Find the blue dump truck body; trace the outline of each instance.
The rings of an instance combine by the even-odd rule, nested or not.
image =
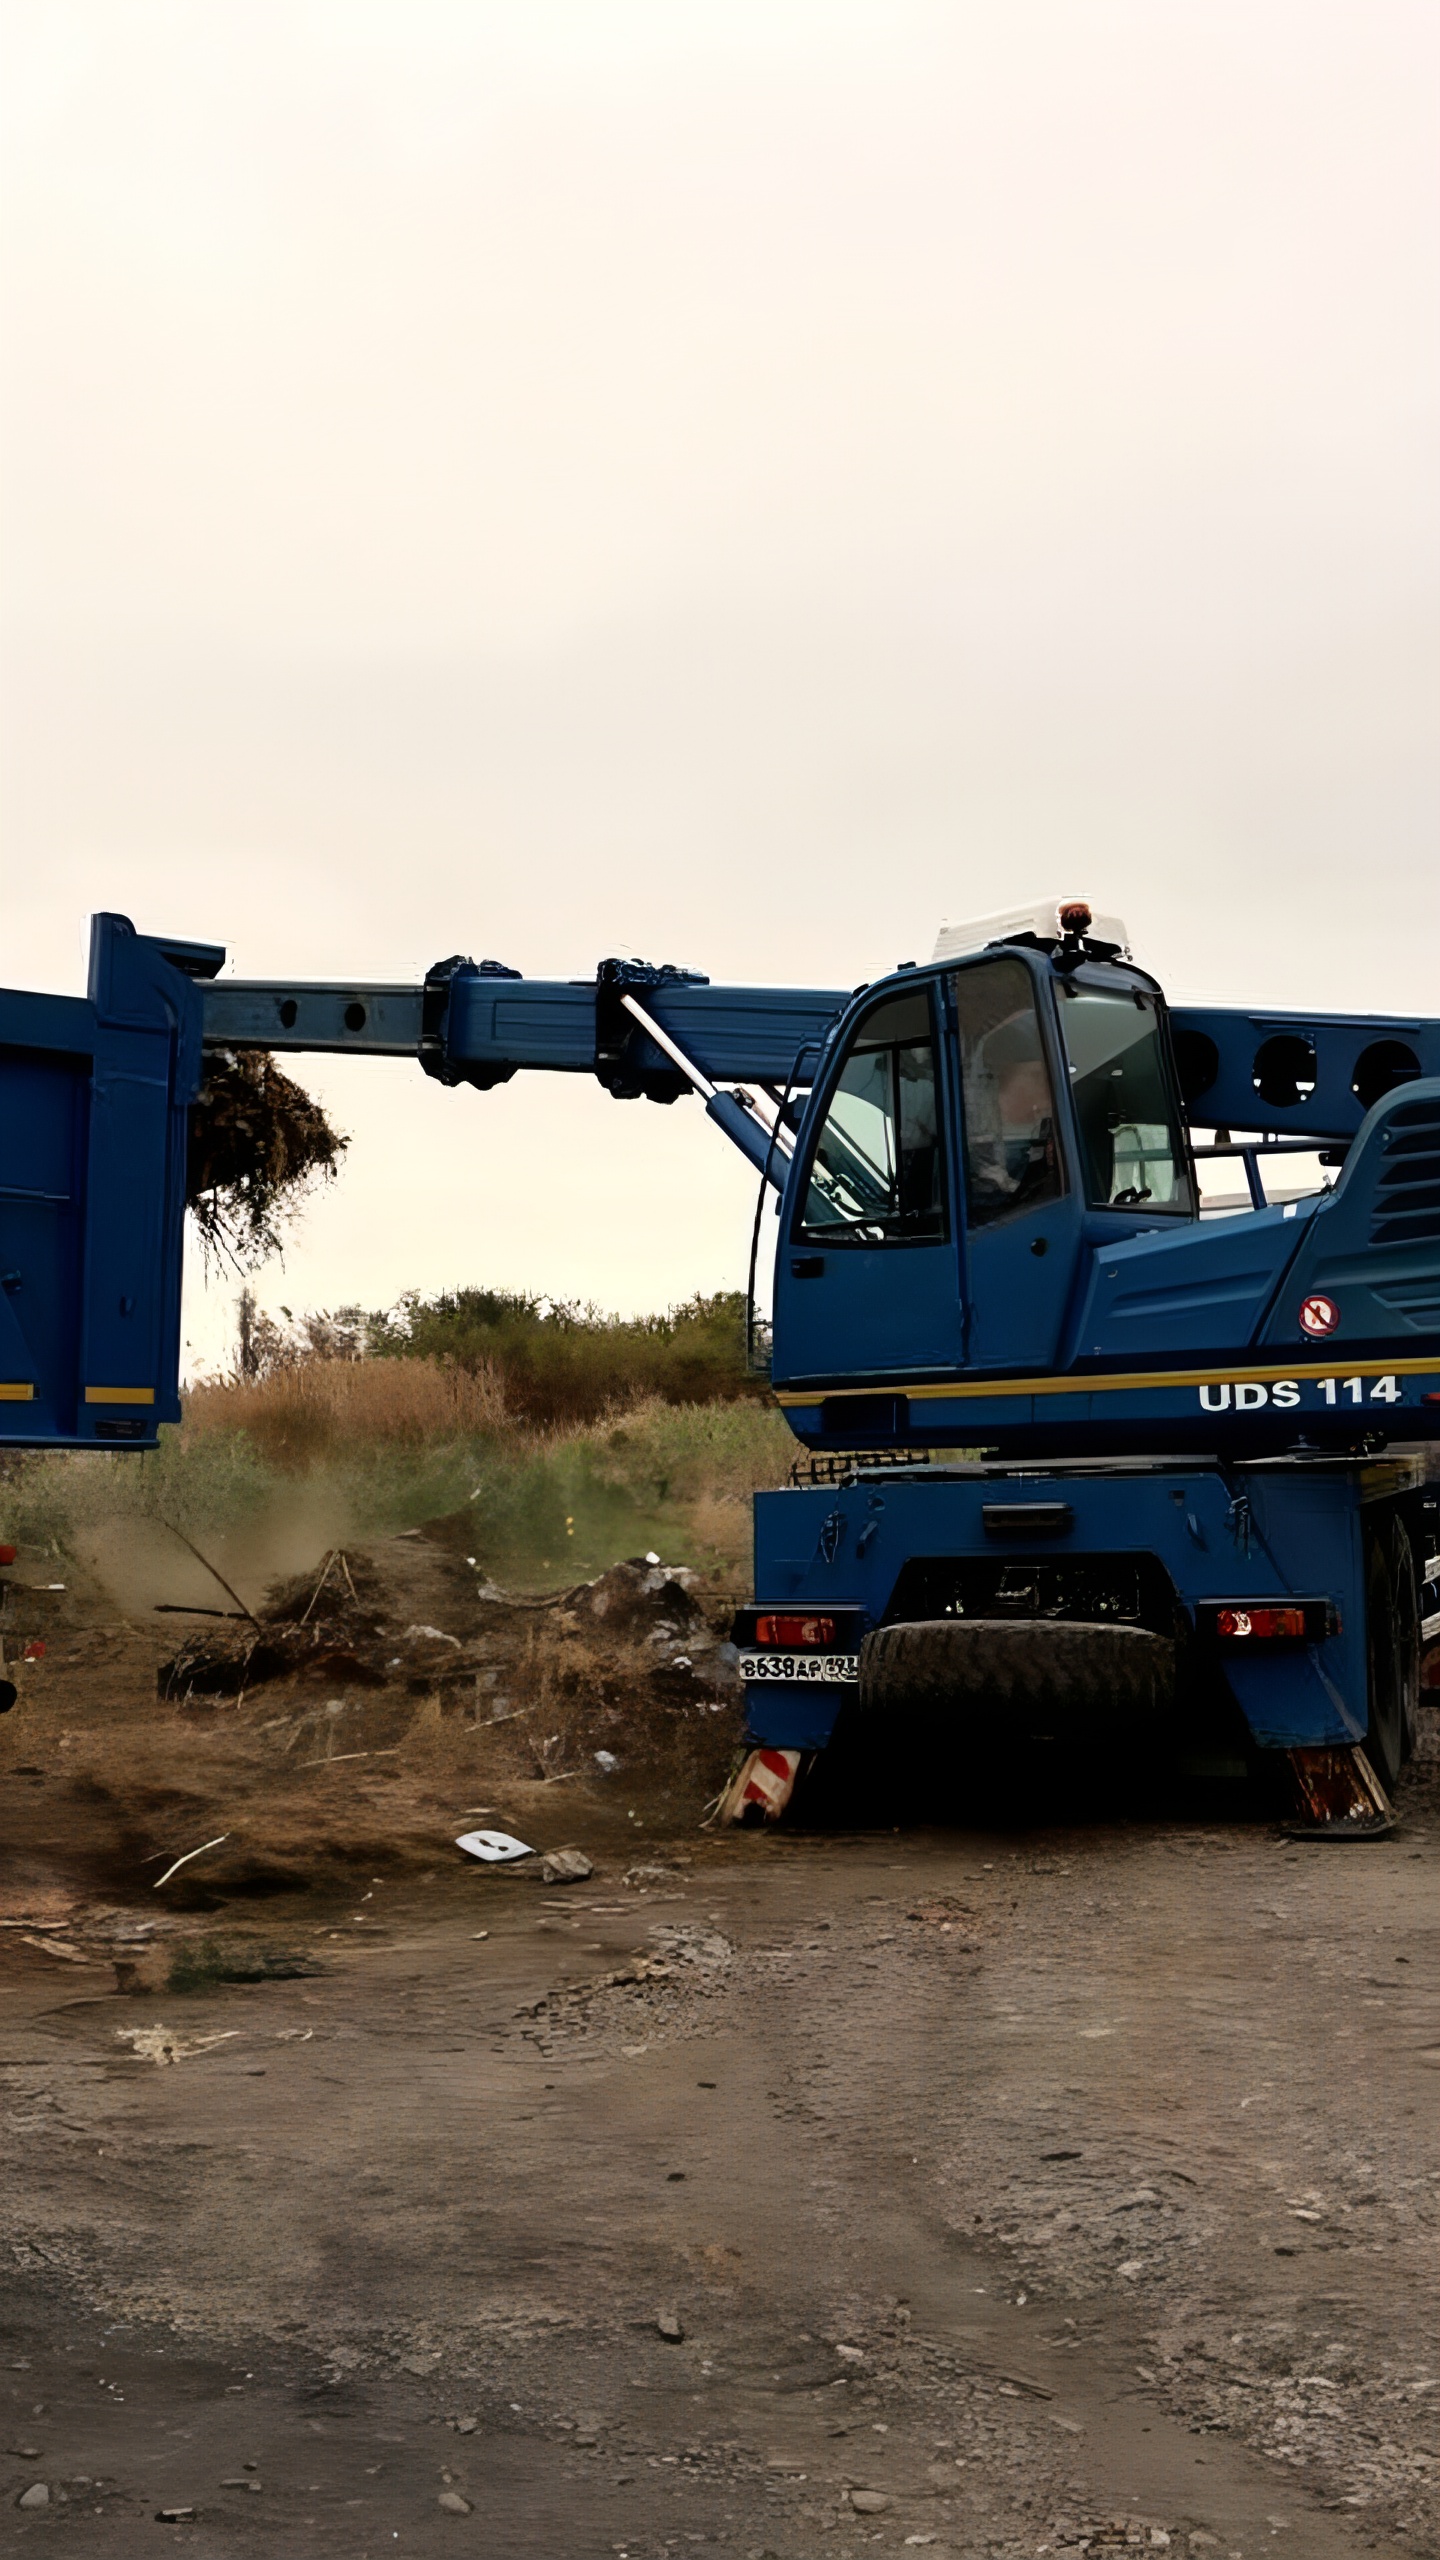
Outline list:
[[[203,1007],[195,977],[220,965],[220,952],[139,937],[122,917],[94,919],[88,992],[84,999],[3,989],[0,998],[0,1430],[8,1446],[153,1446],[160,1423],[179,1420],[180,1305],[188,1116],[203,1072]]]

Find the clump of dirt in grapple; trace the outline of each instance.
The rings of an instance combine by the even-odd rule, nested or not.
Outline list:
[[[264,1052],[215,1051],[208,1056],[204,1086],[191,1111],[186,1196],[207,1254],[252,1269],[280,1248],[283,1227],[316,1179],[333,1179],[348,1141],[332,1127],[322,1107]]]

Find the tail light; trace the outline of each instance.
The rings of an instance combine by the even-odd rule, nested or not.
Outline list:
[[[761,1613],[755,1620],[754,1642],[759,1646],[772,1646],[791,1651],[808,1647],[830,1647],[836,1642],[836,1626],[833,1616]]]
[[[1217,1611],[1216,1632],[1221,1638],[1264,1640],[1303,1640],[1306,1631],[1304,1608],[1288,1607],[1226,1608]]]
[[[1247,1644],[1315,1642],[1340,1631],[1339,1615],[1327,1599],[1207,1602],[1197,1603],[1196,1616],[1198,1632],[1228,1644]]]

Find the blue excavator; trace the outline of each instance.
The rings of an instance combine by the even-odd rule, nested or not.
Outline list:
[[[587,980],[534,980],[493,959],[448,958],[416,985],[226,979],[222,947],[143,936],[118,915],[95,918],[86,998],[0,991],[0,1440],[16,1446],[146,1446],[178,1415],[179,1313],[189,1119],[210,1051],[411,1056],[434,1081],[486,1090],[526,1069],[591,1074],[615,1097],[669,1104],[689,1094],[752,1163],[777,1216],[771,1383],[801,1448],[791,1485],[756,1499],[754,1600],[735,1624],[751,1748],[728,1799],[737,1817],[777,1815],[812,1757],[857,1741],[881,1767],[900,1729],[943,1753],[985,1736],[1162,1738],[1218,1708],[1243,1756],[1285,1768],[1297,1820],[1328,1837],[1384,1832],[1440,1634],[1440,1021],[1173,1006],[1131,954],[1124,927],[1076,901],[945,930],[933,955],[855,990],[719,985],[681,968],[611,958]],[[1201,1199],[1228,1167],[1245,1185],[1237,1200]]]

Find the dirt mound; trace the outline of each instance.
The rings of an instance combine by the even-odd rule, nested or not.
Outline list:
[[[183,1861],[162,1894],[171,1911],[290,1891],[367,1866],[373,1873],[457,1858],[454,1838],[475,1821],[493,1821],[545,1849],[579,1839],[607,1862],[630,1863],[643,1833],[693,1827],[722,1787],[739,1743],[743,1704],[728,1627],[735,1595],[646,1557],[554,1594],[499,1590],[446,1541],[414,1532],[333,1551],[306,1574],[274,1586],[255,1615],[196,1616],[193,1634],[164,1652],[141,1626],[90,1628],[26,1667],[21,1704],[0,1728],[0,1775],[47,1873],[85,1873],[90,1891],[147,1896],[171,1861]]]

